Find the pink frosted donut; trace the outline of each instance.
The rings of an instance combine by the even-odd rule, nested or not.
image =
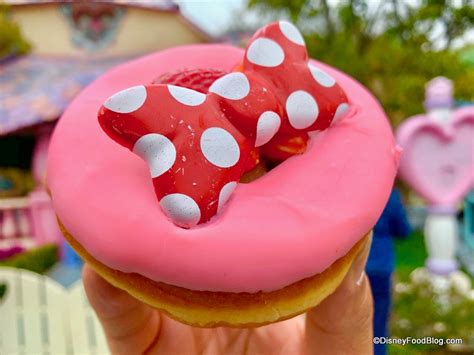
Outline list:
[[[97,112],[106,99],[113,94],[128,87],[150,83],[156,77],[167,72],[184,68],[212,68],[230,71],[242,58],[243,50],[225,45],[194,45],[174,48],[140,58],[110,70],[83,91],[68,108],[58,123],[50,145],[47,180],[56,213],[69,240],[86,259],[98,262],[99,273],[105,268],[124,275],[137,275],[146,280],[192,291],[208,291],[221,294],[244,293],[271,293],[323,272],[345,255],[369,232],[382,212],[389,195],[397,169],[399,153],[395,146],[391,129],[381,107],[371,94],[357,82],[329,66],[313,61],[333,77],[346,92],[350,105],[349,113],[326,130],[311,136],[309,147],[304,154],[290,158],[259,179],[249,184],[239,184],[224,211],[209,222],[190,229],[183,229],[173,224],[160,210],[146,163],[107,137],[99,126]],[[195,322],[157,303],[157,308],[163,308],[176,318],[195,324],[234,324],[230,319]],[[111,282],[128,289],[110,273],[102,272]],[[277,320],[273,319],[242,321],[238,325]],[[140,291],[128,290],[140,299]]]

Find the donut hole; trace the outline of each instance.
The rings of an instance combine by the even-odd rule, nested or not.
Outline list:
[[[271,170],[267,164],[266,165],[265,161],[261,160],[254,168],[246,172],[242,175],[240,179],[240,183],[250,183],[258,179],[266,174]]]
[[[254,181],[261,177],[293,156],[304,154],[306,152],[310,138],[307,133],[303,132],[292,136],[276,137],[269,142],[259,147],[258,163],[250,170],[244,173],[240,181],[242,183],[249,183]]]

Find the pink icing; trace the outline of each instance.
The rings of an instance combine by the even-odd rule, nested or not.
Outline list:
[[[48,164],[48,182],[57,214],[66,228],[95,258],[112,268],[125,272],[136,272],[154,280],[195,290],[242,292],[272,291],[323,271],[336,260],[346,254],[355,243],[372,228],[384,207],[392,186],[398,162],[398,155],[390,127],[379,104],[362,86],[345,75],[323,64],[317,63],[338,81],[348,95],[351,106],[348,114],[326,131],[313,135],[308,150],[304,155],[291,158],[257,181],[239,185],[224,211],[209,222],[188,230],[176,226],[161,213],[145,162],[107,137],[98,124],[97,111],[108,96],[127,87],[148,83],[161,74],[183,68],[212,68],[230,70],[242,58],[243,50],[223,45],[197,45],[174,48],[144,57],[118,67],[108,72],[83,91],[69,107],[59,122],[51,142]]]

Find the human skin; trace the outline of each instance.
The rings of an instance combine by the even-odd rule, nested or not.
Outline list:
[[[124,291],[112,286],[86,265],[83,272],[83,281],[88,298],[102,325],[112,354],[168,354],[183,355],[202,354],[206,355],[223,354],[229,355],[292,354],[371,354],[373,350],[372,337],[372,328],[373,306],[369,283],[364,270],[370,247],[370,240],[368,240],[355,260],[344,280],[334,293],[317,306],[303,314],[288,320],[256,328],[196,328],[178,322],[132,297]]]

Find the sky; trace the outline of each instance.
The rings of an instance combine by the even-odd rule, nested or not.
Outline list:
[[[174,0],[179,4],[183,14],[210,34],[214,36],[220,36],[230,25],[236,21],[236,16],[241,15],[247,4],[247,0]],[[474,29],[467,32],[464,37],[455,43],[455,47],[459,47],[467,43],[474,43]],[[369,8],[375,9],[381,0],[368,0]],[[410,4],[417,4],[421,0],[404,0]],[[329,0],[329,4],[336,4],[341,0]],[[245,15],[245,20],[252,21],[252,16]],[[461,0],[453,0],[455,4],[461,2]],[[441,48],[444,43],[439,43]]]
[[[247,0],[177,0],[176,3],[178,3],[183,14],[201,27],[206,31],[212,35],[219,35],[223,33],[230,23],[232,23],[234,14],[243,10],[246,6]]]

